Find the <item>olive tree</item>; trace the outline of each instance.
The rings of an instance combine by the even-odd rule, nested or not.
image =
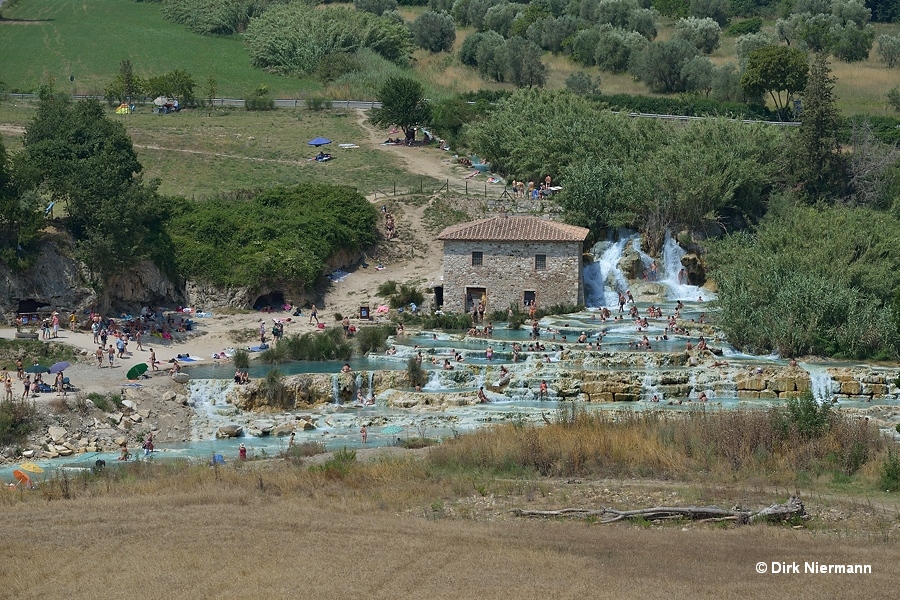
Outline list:
[[[409,26],[415,43],[420,47],[434,53],[451,50],[456,38],[456,33],[453,19],[447,12],[435,12],[429,11],[424,13]]]
[[[635,55],[631,63],[630,70],[634,76],[642,81],[654,92],[670,93],[686,91],[686,83],[682,71],[686,62],[698,55],[698,51],[695,46],[682,39],[673,39],[668,41],[656,42],[650,44],[643,50]]]
[[[785,118],[787,108],[794,94],[804,89],[807,83],[808,69],[806,53],[796,48],[774,45],[757,49],[748,56],[746,67],[740,83],[749,97],[756,97],[766,94],[770,96],[781,118]]]
[[[697,49],[706,54],[710,54],[719,46],[721,30],[720,26],[712,19],[708,17],[702,18],[692,17],[680,20],[676,23],[673,37],[676,39],[682,39],[694,45]]]
[[[894,36],[883,34],[878,37],[878,50],[883,62],[890,68],[900,65],[900,35]]]
[[[396,125],[407,135],[410,130],[429,121],[430,110],[425,98],[424,89],[420,83],[412,79],[404,77],[390,77],[378,92],[376,97],[382,105],[380,109],[373,109],[371,120],[375,125],[384,126]]]

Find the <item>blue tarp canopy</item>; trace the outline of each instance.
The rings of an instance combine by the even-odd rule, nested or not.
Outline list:
[[[318,137],[313,139],[308,142],[309,145],[318,147],[323,145],[330,144],[331,140],[322,137]]]

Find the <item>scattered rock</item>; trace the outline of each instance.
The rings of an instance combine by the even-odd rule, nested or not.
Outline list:
[[[240,437],[243,433],[243,427],[239,425],[233,424],[219,427],[216,433],[216,437],[221,439],[226,438],[233,438]]]
[[[66,438],[68,434],[67,430],[61,427],[52,426],[48,428],[48,434],[51,440],[55,443],[62,443]]]

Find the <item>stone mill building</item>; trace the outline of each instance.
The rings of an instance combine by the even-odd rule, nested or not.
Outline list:
[[[558,304],[582,304],[584,300],[582,273],[582,259],[583,243],[589,233],[588,229],[530,216],[510,216],[503,213],[499,216],[460,224],[446,228],[437,236],[443,243],[443,285],[435,288],[437,302],[447,311],[468,312],[484,297],[487,301],[487,310],[503,310],[512,305],[523,307],[533,299],[542,307]]]

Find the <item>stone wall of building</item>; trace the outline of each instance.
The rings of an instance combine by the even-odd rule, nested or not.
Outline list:
[[[583,304],[582,271],[582,244],[578,242],[512,242],[458,241],[444,240],[444,279],[444,310],[459,312],[466,311],[466,288],[482,288],[486,290],[488,310],[502,310],[513,304],[523,306],[526,291],[534,291],[538,306],[551,306],[557,304]],[[535,270],[535,255],[546,255],[546,270]],[[482,252],[482,266],[472,266],[472,252]]]

